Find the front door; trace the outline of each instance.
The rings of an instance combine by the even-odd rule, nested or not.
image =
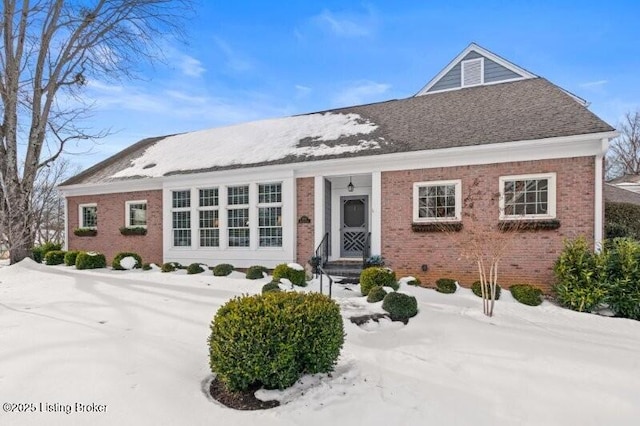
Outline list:
[[[340,198],[341,208],[341,257],[362,257],[367,239],[368,229],[368,196],[343,196]]]

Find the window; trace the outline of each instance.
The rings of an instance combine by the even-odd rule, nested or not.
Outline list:
[[[125,223],[126,227],[147,227],[147,200],[139,200],[137,201],[127,201],[125,204],[125,212],[126,218]]]
[[[190,190],[183,190],[181,191],[172,191],[172,220],[173,242],[173,247],[187,247],[191,246],[191,213],[190,209],[191,205],[190,200]]]
[[[218,188],[199,189],[199,235],[200,247],[219,247],[220,243],[219,233]]]
[[[97,229],[97,204],[93,203],[91,204],[83,204],[79,205],[79,228],[88,228]]]
[[[227,211],[228,239],[228,243],[229,247],[250,247],[249,210],[249,185],[227,187],[228,213]]]
[[[282,247],[282,186],[280,182],[273,184],[260,184],[258,187],[258,211],[259,247]]]
[[[511,176],[505,176],[500,178],[500,219],[506,219],[555,218],[556,210],[555,194],[556,176],[554,172],[548,174]]]
[[[444,181],[422,182],[414,183],[413,196],[413,222],[457,221],[461,221],[461,180],[452,180],[450,181]]]

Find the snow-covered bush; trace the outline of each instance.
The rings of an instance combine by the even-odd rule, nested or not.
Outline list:
[[[86,252],[82,251],[84,252],[79,252],[76,258],[76,263],[75,265],[77,269],[89,269],[106,268],[106,259],[104,254],[96,252]]]
[[[251,280],[260,279],[264,278],[264,272],[265,274],[268,270],[266,267],[258,265],[254,265],[254,266],[249,267],[246,272],[246,278]]]
[[[307,285],[306,280],[306,274],[304,268],[300,265],[293,263],[288,264],[280,264],[275,267],[273,273],[273,281],[279,281],[283,278],[287,279],[294,285],[303,287]]]
[[[360,277],[360,286],[362,295],[366,296],[372,288],[376,286],[385,287],[390,287],[395,290],[399,289],[398,281],[397,283],[395,272],[389,268],[377,267],[370,267],[372,268],[367,268],[362,271]]]
[[[47,265],[59,265],[64,263],[64,259],[66,252],[61,250],[53,250],[47,252],[44,257],[45,263]]]
[[[142,260],[140,256],[136,253],[132,252],[118,252],[113,260],[112,264],[113,270],[128,270],[137,268],[141,268],[142,264]],[[131,258],[135,259],[135,264],[132,266],[130,261],[126,261],[122,265],[122,261],[127,258]]]
[[[382,308],[389,313],[392,320],[405,321],[414,316],[418,313],[417,301],[415,297],[403,293],[391,292],[386,295],[383,300]]]
[[[144,271],[148,271],[152,269],[152,267],[150,263],[144,263],[142,266],[142,270]]]
[[[446,278],[441,278],[436,281],[436,291],[443,293],[449,294],[454,293],[457,289],[457,285],[455,280],[454,279]]]
[[[198,263],[193,263],[187,266],[187,274],[198,274],[204,272],[204,268]]]
[[[67,266],[75,266],[77,256],[79,252],[80,251],[67,251],[64,257],[64,264]]]
[[[471,289],[474,294],[479,297],[482,297],[482,288],[481,283],[480,281],[476,281],[472,284]],[[494,301],[495,300],[499,300],[501,292],[501,288],[497,283],[496,285],[496,292]]]
[[[213,275],[216,276],[227,276],[232,273],[234,269],[233,265],[224,263],[222,264],[216,265],[213,269]]]
[[[339,306],[326,296],[315,293],[306,294],[295,292],[270,292],[263,295],[244,296],[231,299],[218,310],[211,324],[211,334],[209,338],[210,367],[220,381],[231,391],[245,390],[254,384],[263,385],[268,388],[286,388],[292,385],[304,374],[325,373],[333,370],[344,342],[344,331]]]
[[[268,283],[263,286],[261,291],[263,295],[264,294],[270,292],[280,292],[281,290],[279,286],[279,283],[275,281],[271,281],[273,282]]]
[[[373,286],[369,291],[367,298],[367,302],[371,303],[375,303],[383,300],[387,293],[382,286]]]
[[[177,266],[175,262],[168,262],[161,265],[161,272],[165,273],[168,272],[174,272],[177,268]]]
[[[62,250],[62,245],[56,243],[48,242],[41,245],[37,246],[32,249],[32,256],[34,261],[38,263],[42,263],[47,252],[57,250]]]
[[[528,284],[516,284],[509,287],[509,290],[514,298],[519,302],[531,306],[539,306],[542,302],[542,290],[538,288]]]

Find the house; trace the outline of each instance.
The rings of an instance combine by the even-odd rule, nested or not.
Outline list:
[[[363,253],[380,254],[399,275],[415,275],[428,284],[442,277],[454,277],[467,286],[477,279],[476,265],[461,256],[438,223],[458,224],[461,234],[469,224],[462,207],[473,186],[485,195],[477,223],[492,226],[503,220],[524,220],[530,227],[514,236],[509,256],[501,264],[499,283],[506,286],[520,281],[549,287],[553,280],[552,267],[566,239],[582,235],[595,244],[603,237],[603,156],[615,130],[588,110],[584,100],[475,44],[470,44],[413,97],[143,140],[63,183],[67,212],[67,248],[101,251],[111,258],[117,251],[137,251],[146,261],[215,264],[225,262],[242,268],[257,264],[270,267],[283,262],[305,263],[322,247],[331,261],[361,261]],[[120,227],[145,227],[146,235],[120,235]],[[89,236],[74,236],[73,228],[90,228]]]
[[[640,205],[640,193],[637,191],[629,189],[627,186],[614,184],[610,182],[606,182],[604,186],[604,197],[605,203],[627,203],[636,205]]]
[[[640,175],[636,174],[625,174],[609,181],[608,184],[623,189],[637,193],[640,193]]]

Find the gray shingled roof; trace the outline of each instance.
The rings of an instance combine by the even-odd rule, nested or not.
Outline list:
[[[379,148],[332,156],[300,157],[291,156],[267,163],[258,163],[247,165],[235,165],[195,170],[183,170],[177,169],[169,174],[202,172],[242,167],[255,167],[268,164],[282,164],[339,157],[351,157],[479,145],[613,131],[614,129],[576,101],[564,91],[543,78],[535,78],[492,85],[480,86],[372,104],[344,108],[327,111],[333,113],[354,113],[379,126],[369,137],[383,142]],[[150,145],[162,143],[166,136],[146,139],[113,156],[63,183],[67,185],[86,183],[101,183],[113,181],[112,175],[130,165],[132,160],[141,156]],[[359,144],[359,137],[340,137],[331,144]],[[304,140],[298,142],[298,146],[315,142]],[[213,146],[211,155],[215,155],[215,146]]]
[[[608,183],[604,184],[604,198],[606,202],[621,203],[628,203],[638,205],[640,205],[640,194]]]
[[[636,184],[640,183],[640,175],[636,174],[625,174],[621,176],[611,180],[609,183],[614,184],[625,183]]]

